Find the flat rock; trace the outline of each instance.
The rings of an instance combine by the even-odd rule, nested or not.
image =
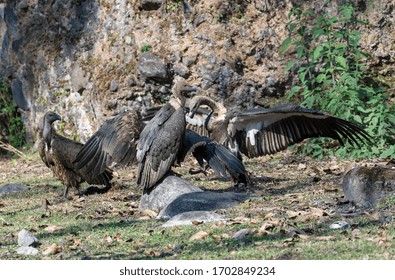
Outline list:
[[[364,167],[359,167],[351,169],[350,171],[346,173],[343,179],[343,190],[345,195],[348,200],[356,205],[357,207],[368,208],[374,207],[389,195],[393,195],[395,190],[395,169],[394,169],[377,166],[372,168]]]
[[[163,226],[164,227],[169,227],[183,225],[193,225],[193,222],[199,222],[203,223],[220,221],[224,221],[227,219],[223,216],[211,211],[191,211],[182,213],[176,215],[166,222]]]
[[[152,209],[159,210],[163,209],[180,196],[189,193],[203,192],[203,191],[189,182],[179,177],[172,174],[168,174],[162,181],[157,184],[153,191],[150,192],[150,194],[143,194],[140,201],[139,209],[140,211],[148,209]]]
[[[23,247],[20,247],[16,250],[17,254],[26,255],[37,255],[39,253],[38,249],[37,249],[33,247],[25,246],[21,246]]]
[[[253,196],[245,194],[240,193],[228,192],[215,192],[207,191],[203,192],[201,191],[199,192],[192,192],[183,194],[179,196],[164,208],[161,211],[158,216],[158,218],[163,219],[168,219],[177,215],[181,213],[193,211],[213,211],[219,209],[233,208],[235,206]]]
[[[35,246],[39,245],[39,241],[38,240],[32,233],[25,229],[22,229],[18,234],[18,245],[24,247]]]
[[[0,196],[4,194],[12,193],[16,192],[20,192],[28,190],[28,189],[25,185],[19,184],[5,184],[1,186],[0,187]]]

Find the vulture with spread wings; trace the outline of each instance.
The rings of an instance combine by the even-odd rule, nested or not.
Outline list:
[[[67,198],[68,192],[70,187],[75,187],[79,193],[80,184],[86,181],[90,184],[101,185],[105,185],[107,189],[111,187],[112,172],[109,168],[105,168],[93,176],[90,175],[85,168],[77,169],[73,162],[76,156],[83,146],[83,144],[64,137],[56,133],[55,129],[52,126],[53,122],[62,119],[59,115],[53,112],[47,112],[43,118],[39,129],[38,150],[40,156],[43,161],[52,171],[55,177],[61,181],[64,185],[63,197]]]
[[[137,182],[146,192],[150,192],[156,184],[171,168],[174,163],[182,161],[188,154],[192,153],[198,161],[202,169],[205,169],[204,160],[218,175],[228,178],[228,173],[235,183],[247,183],[249,179],[242,163],[229,151],[214,141],[186,129],[184,106],[185,99],[184,94],[196,89],[186,84],[185,80],[179,80],[173,88],[173,96],[169,102],[162,106],[152,119],[146,123],[142,122],[137,112],[125,112],[105,122],[99,129],[87,142],[78,154],[75,160],[76,167],[88,170],[92,176],[117,163],[122,166],[138,162]]]
[[[194,96],[189,103],[189,118],[193,120],[203,105],[208,106],[211,112],[203,118],[199,116],[201,120],[190,121],[190,127],[198,126],[200,131],[204,127],[206,135],[221,144],[227,147],[241,160],[241,153],[250,158],[258,157],[263,155],[275,153],[285,149],[292,144],[298,143],[307,138],[322,137],[328,137],[339,141],[340,145],[344,145],[344,138],[352,145],[360,146],[360,143],[371,140],[369,134],[357,125],[325,113],[315,110],[305,108],[292,104],[286,104],[267,109],[249,109],[244,111],[234,110],[227,110],[221,103],[217,102],[206,96]]]

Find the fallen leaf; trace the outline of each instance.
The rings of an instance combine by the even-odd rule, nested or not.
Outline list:
[[[336,239],[336,237],[330,235],[328,236],[319,236],[315,238],[316,240],[323,241],[332,241]]]
[[[148,209],[145,209],[147,210],[143,210],[141,213],[141,216],[147,216],[151,218],[155,218],[158,214],[158,213],[152,210]]]
[[[363,212],[363,215],[365,215],[370,218],[374,221],[379,221],[381,216],[379,212],[376,211],[371,213],[367,212]]]
[[[277,225],[271,222],[265,222],[260,228],[258,231],[259,234],[266,233],[271,230],[275,228],[276,226]]]
[[[62,248],[58,245],[55,243],[54,243],[48,247],[42,254],[45,255],[53,255],[58,253],[62,251]]]
[[[193,226],[194,225],[198,225],[203,224],[203,221],[194,221],[196,220],[192,221]]]
[[[158,257],[161,256],[161,252],[157,251],[149,250],[145,250],[144,249],[143,254],[149,256],[154,256]]]
[[[48,227],[44,228],[44,232],[45,231],[49,233],[51,233],[65,229],[63,228],[65,227],[54,225],[50,225],[52,226],[46,226]]]
[[[328,184],[327,184],[325,185],[324,186],[324,191],[327,192],[337,192],[339,191],[338,188],[332,185]]]
[[[299,211],[287,210],[286,212],[287,216],[291,219],[293,219],[301,215],[302,213]]]
[[[305,170],[307,166],[305,165],[307,164],[299,163],[298,168],[297,166],[297,170],[301,171],[299,170]]]
[[[197,240],[201,240],[205,238],[207,235],[208,237],[208,233],[204,231],[200,231],[190,237],[189,240],[192,241]]]
[[[108,237],[104,237],[102,240],[102,242],[104,242],[110,244],[113,242],[113,238],[110,236],[106,236]]]

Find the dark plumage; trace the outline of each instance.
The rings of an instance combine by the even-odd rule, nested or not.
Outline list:
[[[197,158],[201,168],[205,170],[204,161],[205,159],[218,175],[225,177],[227,171],[236,182],[247,182],[248,177],[241,162],[231,154],[228,150],[211,140],[189,132],[185,133],[185,115],[183,106],[185,93],[196,89],[187,85],[183,79],[175,84],[173,91],[174,96],[168,103],[161,107],[152,119],[145,125],[141,120],[137,112],[125,112],[104,123],[94,135],[90,138],[77,156],[75,161],[77,167],[85,167],[92,177],[105,168],[115,163],[122,165],[126,165],[137,160],[138,164],[137,183],[147,192],[154,187],[157,182],[169,171],[176,160],[181,161],[191,152]]]
[[[104,122],[98,130],[98,131],[91,136],[77,155],[74,161],[76,168],[85,168],[86,172],[91,176],[95,176],[107,168],[117,164],[122,166],[126,166],[136,162],[136,148],[139,136],[144,126],[140,113],[133,111],[125,111]]]
[[[178,155],[178,162],[182,162],[188,154],[192,153],[200,165],[200,171],[204,173],[210,167],[220,176],[224,178],[228,178],[228,173],[234,183],[251,184],[246,170],[242,162],[225,147],[222,145],[207,137],[200,135],[192,130],[186,129],[182,148]],[[205,160],[207,164],[204,163]]]
[[[64,189],[63,196],[67,197],[69,188],[74,187],[79,191],[80,184],[85,181],[90,184],[105,185],[108,189],[111,185],[110,182],[112,178],[112,173],[110,169],[106,168],[93,177],[88,175],[85,168],[77,169],[73,163],[77,154],[83,146],[83,144],[69,139],[57,134],[52,126],[53,122],[57,120],[61,120],[60,116],[53,112],[48,112],[44,115],[39,132],[38,151],[40,156],[43,161],[52,171],[55,177],[64,183]]]
[[[137,148],[137,158],[138,164],[137,179],[137,183],[140,187],[144,188],[144,192],[149,192],[155,185],[169,171],[176,160],[178,154],[182,148],[186,125],[184,109],[185,101],[184,94],[193,90],[184,80],[180,80],[173,86],[173,96],[156,114],[153,119],[148,122],[141,133]]]
[[[205,96],[195,96],[189,101],[190,114],[190,118],[194,118],[194,116],[202,105],[207,105],[212,111],[204,122],[198,125],[205,128],[210,138],[227,147],[236,155],[241,159],[241,153],[251,158],[268,154],[272,154],[285,149],[289,146],[302,141],[307,138],[320,137],[329,137],[339,141],[341,145],[344,145],[343,138],[347,140],[353,145],[359,146],[361,142],[370,141],[370,136],[360,127],[352,123],[322,112],[305,108],[292,104],[287,104],[268,109],[251,109],[243,111],[233,110],[228,111],[223,105]]]

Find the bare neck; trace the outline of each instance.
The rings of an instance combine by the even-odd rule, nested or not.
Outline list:
[[[197,107],[200,107],[202,105],[207,105],[213,112],[213,114],[218,115],[226,114],[227,111],[225,107],[220,103],[216,102],[212,99],[206,96],[197,96],[193,98],[192,99],[191,103],[195,103],[196,102],[199,106]]]
[[[52,133],[52,128],[51,123],[45,120],[44,120],[43,135],[43,137],[45,141],[48,145],[50,145]]]

